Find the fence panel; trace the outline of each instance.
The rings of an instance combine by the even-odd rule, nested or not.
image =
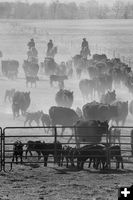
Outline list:
[[[25,127],[7,127],[3,129],[3,134],[1,128],[1,153],[0,151],[1,158],[0,162],[1,164],[0,169],[6,171],[10,171],[14,165],[16,163],[12,161],[13,153],[13,145],[16,140],[20,140],[24,145],[23,164],[26,165],[36,165],[39,167],[40,165],[44,165],[44,156],[42,153],[40,160],[38,160],[38,156],[36,152],[34,150],[32,156],[31,156],[28,151],[27,160],[25,156],[26,152],[26,145],[29,140],[32,141],[39,141],[47,143],[51,143],[55,142],[54,148],[53,151],[54,152],[52,156],[48,156],[48,163],[50,166],[56,163],[58,158],[57,142],[61,142],[62,146],[69,145],[70,147],[74,147],[78,144],[77,141],[80,141],[80,147],[87,145],[96,144],[97,142],[95,144],[95,137],[98,142],[98,144],[103,144],[103,143],[110,147],[112,145],[114,145],[114,142],[112,142],[112,138],[117,136],[113,136],[107,131],[103,134],[101,139],[99,141],[98,136],[99,135],[92,136],[94,135],[88,135],[89,131],[89,127],[87,127],[88,130],[87,134],[77,135],[77,131],[76,127],[72,127],[68,126],[66,127],[62,127],[66,129],[65,130],[62,136],[62,128],[60,127]],[[125,127],[127,126],[121,127],[114,127],[114,126],[110,128],[111,132],[114,128],[120,129],[121,131],[120,139],[120,143],[115,141],[115,146],[116,145],[120,145],[121,149],[121,153],[123,160],[125,166],[126,163],[127,168],[132,168],[133,160],[133,136],[131,136],[131,129],[133,129],[133,127]],[[111,168],[115,168],[115,166],[116,160],[112,159],[111,151],[107,147],[107,163],[110,169]],[[84,134],[84,131],[79,132]],[[82,127],[82,131],[85,127]],[[76,140],[76,137],[78,137],[78,140]]]
[[[57,160],[57,142],[61,142],[62,146],[68,145],[72,147],[74,147],[78,144],[75,142],[75,138],[73,133],[74,129],[74,127],[66,126],[68,127],[63,127],[64,129],[65,128],[64,134],[62,135],[62,127],[32,127],[8,127],[4,128],[3,133],[3,160],[4,164],[3,170],[6,171],[10,171],[15,163],[16,162],[12,162],[13,152],[13,145],[15,141],[20,140],[24,145],[24,149],[23,164],[26,165],[36,164],[39,165],[42,163],[44,164],[44,162],[43,155],[40,160],[38,160],[38,156],[34,151],[33,156],[29,155],[28,154],[27,159],[25,159],[26,147],[26,145],[29,140],[32,141],[36,141],[40,140],[41,142],[45,141],[47,143],[51,143],[55,142],[54,150],[54,154],[53,156],[49,156],[48,163],[55,163]],[[94,143],[96,136],[90,135],[92,136],[82,135],[82,140],[80,143],[81,146],[88,145]],[[107,135],[108,134],[104,135],[102,143],[103,142],[107,142]],[[79,141],[81,136],[81,135],[76,135],[79,137]],[[86,128],[87,127],[82,127],[82,129]],[[90,137],[90,139],[87,138]],[[70,142],[67,141],[71,140],[70,141]],[[89,128],[88,126],[87,129]]]
[[[3,131],[4,138],[3,141],[3,154],[4,166],[3,170],[5,171],[9,171],[12,170],[13,165],[16,163],[16,160],[12,161],[13,155],[13,148],[14,142],[18,141],[17,140],[22,142],[24,146],[23,147],[23,164],[26,165],[31,165],[44,163],[43,159],[38,160],[38,156],[36,152],[33,152],[33,155],[31,156],[28,151],[27,158],[26,160],[26,145],[28,141],[39,141],[44,142],[42,141],[49,142],[54,142],[55,140],[55,134],[51,134],[54,132],[55,132],[55,128],[47,127],[47,129],[50,128],[50,134],[47,134],[45,133],[46,129],[44,131],[44,127],[5,127]],[[18,163],[20,163],[20,160],[18,160]]]
[[[3,162],[2,157],[2,148],[3,150],[2,146],[3,148],[2,143],[2,139],[3,137],[2,132],[2,128],[0,126],[0,171],[2,171],[2,160]]]
[[[131,134],[131,129],[132,131],[133,127],[129,126],[112,126],[110,130],[113,131],[115,129],[120,130],[120,135],[118,134],[110,136],[112,135],[109,135],[109,141],[110,145],[114,145],[114,141],[115,141],[115,145],[119,145],[121,150],[121,155],[123,159],[123,162],[127,169],[131,169],[133,164],[133,134]],[[111,159],[111,151],[109,152],[110,156],[110,161]],[[111,161],[112,164],[115,161]],[[116,141],[117,139],[117,143]]]

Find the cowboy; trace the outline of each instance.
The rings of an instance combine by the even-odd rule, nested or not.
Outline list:
[[[50,39],[47,45],[47,55],[53,47],[53,43],[51,39]]]
[[[85,39],[87,38],[83,38],[82,44],[81,47],[80,55],[84,58],[86,59],[88,55],[91,55],[88,43],[89,42]]]
[[[30,48],[35,47],[35,43],[33,37],[30,41],[29,43],[28,41],[27,47],[28,45],[29,49],[32,49]]]
[[[81,49],[84,49],[86,46],[87,50],[89,48],[88,41],[87,42],[86,38],[83,38],[82,45],[81,44]]]
[[[38,52],[36,48],[34,47],[31,48],[31,49],[33,57],[38,57]]]
[[[31,48],[32,54],[32,62],[37,64],[38,62],[38,52],[36,48],[34,47]]]

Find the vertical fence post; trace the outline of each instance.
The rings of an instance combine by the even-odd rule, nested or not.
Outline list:
[[[131,138],[131,153],[133,157],[133,129],[130,134]]]
[[[2,134],[2,143],[3,141],[2,148],[2,170],[5,171],[5,129],[4,127]]]
[[[0,127],[0,133],[1,131],[0,136],[0,171],[2,171],[2,156],[3,158],[2,153],[2,136],[3,138],[2,133],[2,129]]]
[[[54,135],[54,145],[55,143],[54,148],[54,163],[57,163],[57,129],[55,125],[54,130],[55,134]]]
[[[109,130],[108,127],[106,131],[107,135],[107,165],[109,168],[110,169],[111,168],[110,161],[110,150],[109,146],[110,148],[111,134],[111,127]]]

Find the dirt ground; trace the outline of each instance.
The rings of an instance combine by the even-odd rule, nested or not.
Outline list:
[[[76,200],[117,200],[118,196],[118,187],[123,186],[130,186],[133,182],[133,172],[132,170],[104,172],[105,173],[86,168],[82,171],[72,170],[73,169],[60,168],[56,166],[50,166],[50,163],[49,166],[45,168],[42,166],[35,165],[29,166],[20,165],[14,166],[12,172],[8,173],[0,172],[0,200],[37,200],[41,199],[48,200],[71,200],[69,199]]]

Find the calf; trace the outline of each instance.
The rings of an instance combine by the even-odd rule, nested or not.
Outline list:
[[[38,126],[39,126],[41,118],[43,114],[43,111],[39,111],[35,112],[26,112],[25,116],[24,127],[28,121],[29,122],[29,126],[31,126],[32,121],[35,121],[37,125]]]
[[[36,151],[38,155],[38,161],[41,157],[41,153],[40,146],[42,144],[41,141],[28,141],[26,145],[26,150],[25,157],[27,160],[27,153],[29,152],[32,157],[32,151]]]
[[[68,169],[68,165],[70,161],[72,167],[74,167],[74,155],[76,148],[73,148],[69,146],[65,145],[62,150],[62,165],[63,163],[64,157],[66,160],[66,166]]]
[[[22,159],[23,155],[23,146],[24,146],[21,141],[16,141],[15,143],[14,141],[13,148],[13,155],[12,162],[14,162],[14,158],[16,158],[16,164],[18,164],[18,157],[20,157],[21,161],[21,165],[23,161]]]
[[[65,75],[60,76],[58,75],[51,75],[50,78],[50,85],[53,86],[53,82],[57,82],[64,86],[64,80],[67,80],[69,78]]]
[[[7,89],[5,92],[4,102],[6,102],[7,98],[8,98],[8,99],[11,104],[12,100],[13,96],[14,96],[15,90],[14,88],[10,90]]]
[[[104,170],[106,160],[105,153],[104,149],[105,147],[101,145],[85,145],[85,146],[78,149],[77,152],[77,166],[79,169],[83,169],[84,164],[87,159],[90,159],[89,165],[88,167],[92,166],[91,165],[92,159],[94,162],[93,167],[97,169],[98,169],[99,166],[102,162],[102,167]]]
[[[59,142],[55,143],[41,143],[40,146],[41,153],[43,154],[44,160],[44,166],[47,166],[47,163],[49,154],[52,154],[54,156],[54,161],[57,162],[58,166],[61,166],[62,165],[61,161],[62,155],[62,144]],[[55,161],[55,159],[56,159],[58,160]]]
[[[121,168],[124,169],[123,160],[122,156],[121,155],[121,149],[119,145],[114,145],[116,146],[112,146],[106,149],[109,151],[110,159],[111,159],[115,158],[116,160],[116,168],[117,170],[120,166],[120,162],[121,164]]]

